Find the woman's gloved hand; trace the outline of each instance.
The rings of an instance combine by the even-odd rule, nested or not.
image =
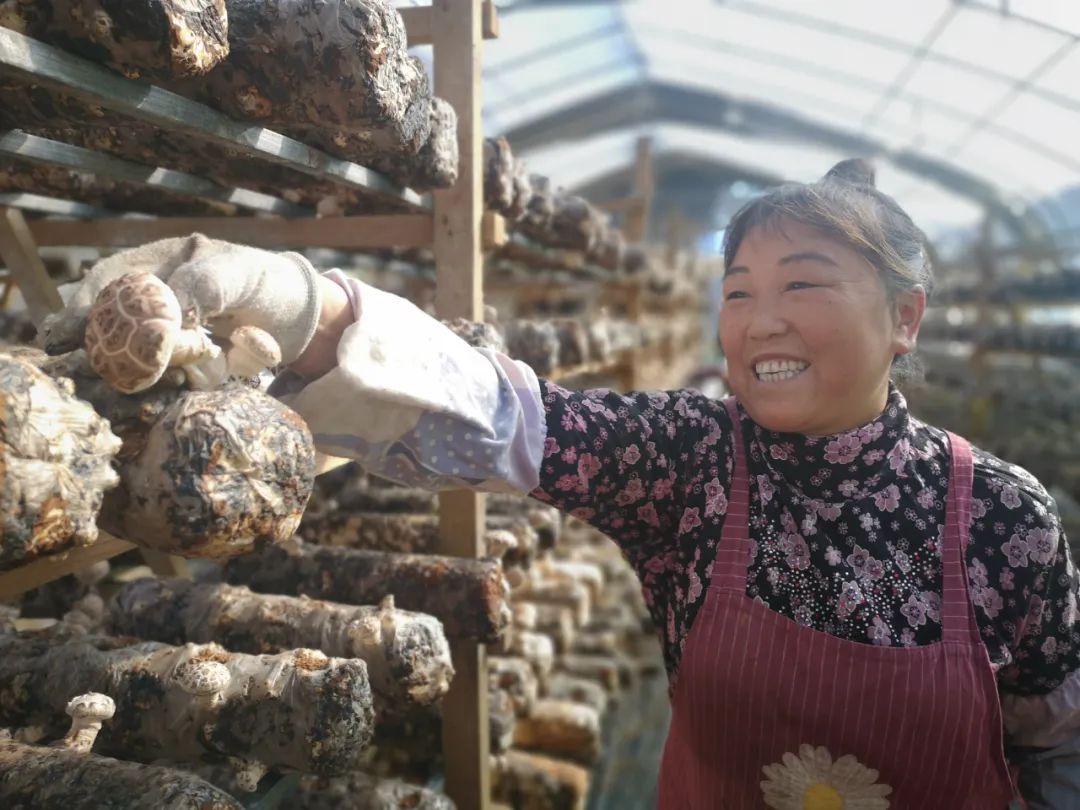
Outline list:
[[[305,258],[295,253],[274,253],[254,248],[221,243],[226,248],[207,257],[184,263],[170,275],[167,282],[176,294],[186,321],[203,324],[216,336],[224,338],[239,326],[250,325],[263,329],[276,339],[281,349],[283,364],[291,363],[301,355],[315,333],[321,313],[321,295],[317,272]]]
[[[70,296],[64,309],[43,319],[41,343],[49,354],[58,354],[82,347],[89,310],[101,289],[116,278],[132,271],[149,271],[167,283],[175,292],[186,318],[206,326],[214,334],[225,338],[239,325],[254,325],[270,333],[280,345],[284,364],[295,360],[306,348],[317,328],[321,312],[321,288],[316,271],[304,257],[293,253],[274,253],[196,235],[163,240],[120,252],[95,264]]]

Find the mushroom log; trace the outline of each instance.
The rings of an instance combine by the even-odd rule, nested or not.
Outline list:
[[[515,807],[529,808],[533,810],[577,810],[584,805],[589,786],[589,771],[583,767],[541,755],[512,750],[506,754],[492,758],[492,793],[494,798]]]
[[[243,806],[231,796],[195,775],[171,768],[127,762],[68,749],[38,747],[9,740],[0,740],[0,806],[7,808],[33,808],[37,810],[100,810],[107,807],[128,810],[240,810]]]
[[[359,771],[345,777],[329,779],[306,777],[290,806],[297,810],[455,810],[455,804],[445,795],[429,789],[394,779],[382,779]]]
[[[227,0],[230,54],[221,68],[197,79],[173,82],[170,89],[201,100],[239,120],[254,121],[345,158],[393,175],[398,182],[430,187],[434,181],[452,183],[456,174],[456,142],[453,149],[452,175],[440,174],[438,159],[419,160],[419,155],[434,138],[446,142],[446,133],[456,133],[456,118],[444,123],[433,111],[429,83],[422,62],[408,54],[404,24],[394,5],[386,0],[324,0],[318,3]]]
[[[228,54],[228,24],[224,0],[140,0],[139,4],[110,2],[106,0],[1,0],[0,5],[0,25],[109,65],[131,78],[173,78],[205,74]]]
[[[109,423],[76,397],[70,379],[53,380],[26,360],[0,352],[0,570],[27,562],[38,556],[65,549],[73,545],[89,545],[97,539],[97,521],[105,491],[116,486],[119,480],[110,463],[121,448],[121,440],[111,432]]]
[[[311,434],[300,416],[271,396],[238,383],[211,391],[189,391],[156,387],[136,395],[122,395],[93,373],[82,350],[40,360],[40,368],[51,376],[72,376],[78,396],[91,404],[124,441],[117,458],[121,483],[105,500],[100,518],[101,527],[136,544],[187,557],[221,558],[244,553],[268,543],[284,542],[295,531],[314,484],[315,454]]]
[[[115,595],[111,613],[114,632],[175,644],[217,641],[233,652],[270,653],[300,647],[316,648],[331,656],[365,660],[378,712],[399,711],[438,700],[447,692],[453,673],[449,648],[441,623],[432,616],[396,609],[389,595],[380,606],[356,607],[306,598],[255,593],[244,587],[215,584],[195,584],[188,580],[147,578],[127,584]]]
[[[296,650],[276,655],[257,656],[231,653],[216,644],[173,646],[152,642],[132,643],[130,639],[86,636],[68,639],[49,632],[30,636],[0,635],[0,684],[0,724],[12,727],[40,726],[53,736],[62,735],[68,696],[92,691],[109,695],[115,702],[115,714],[97,737],[97,749],[106,754],[143,761],[163,759],[195,761],[207,754],[258,762],[267,767],[282,767],[325,774],[340,774],[356,768],[361,750],[370,740],[373,724],[372,696],[364,662],[358,660],[330,658],[315,650]]]
[[[372,604],[392,594],[400,608],[431,614],[441,621],[448,637],[475,639],[486,643],[497,640],[509,623],[510,613],[507,603],[507,588],[500,563],[495,560],[479,560],[429,555],[394,554],[334,547],[317,547],[296,540],[287,547],[269,547],[258,553],[232,559],[226,567],[226,579],[233,584],[245,584],[259,592],[297,594],[352,604]]]
[[[282,542],[290,538],[297,527],[313,486],[315,467],[314,445],[308,428],[299,415],[266,394],[241,385],[210,391],[181,392],[149,426],[136,420],[125,424],[121,486],[107,498],[101,524],[126,539],[149,548],[189,557],[222,558],[246,553],[263,545]]]
[[[517,747],[537,750],[554,755],[566,757],[585,764],[593,763],[600,752],[600,716],[596,709],[586,705],[562,700],[543,699],[539,701],[528,716],[519,719],[514,730],[514,743]]]

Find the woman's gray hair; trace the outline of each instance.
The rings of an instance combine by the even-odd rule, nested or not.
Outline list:
[[[734,215],[725,232],[724,261],[730,267],[742,242],[749,232],[758,227],[781,227],[784,221],[798,222],[821,232],[858,252],[878,271],[890,299],[921,286],[929,297],[933,287],[933,271],[924,234],[894,199],[876,189],[874,167],[864,159],[849,159],[836,164],[820,181],[809,184],[785,184],[749,202]],[[894,357],[892,375],[897,380],[920,379],[923,370],[914,353]]]

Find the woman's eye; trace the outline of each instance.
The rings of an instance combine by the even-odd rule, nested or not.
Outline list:
[[[792,282],[788,285],[788,289],[795,290],[808,289],[813,288],[820,285],[813,284],[808,282]]]
[[[725,300],[732,300],[744,298],[748,297],[747,293],[743,291],[733,291],[725,294]]]

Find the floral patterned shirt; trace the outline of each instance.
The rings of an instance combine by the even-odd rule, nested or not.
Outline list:
[[[826,438],[766,432],[742,411],[750,488],[751,563],[746,594],[801,624],[851,641],[889,646],[917,646],[939,641],[941,634],[941,555],[950,461],[947,434],[910,416],[903,396],[893,388],[882,416],[858,429]],[[638,572],[652,616],[660,629],[668,672],[674,684],[684,642],[705,596],[726,510],[733,465],[731,423],[721,403],[690,391],[620,395],[610,391],[574,392],[541,380],[548,429],[536,498],[558,506],[613,537]],[[1028,472],[975,448],[971,537],[966,560],[977,621],[1003,692],[1038,696],[1052,691],[1080,666],[1080,626],[1077,622],[1077,577],[1052,499]]]

